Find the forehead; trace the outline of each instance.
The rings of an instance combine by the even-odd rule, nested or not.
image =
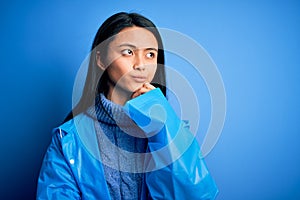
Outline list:
[[[129,28],[125,28],[116,35],[114,37],[110,44],[110,46],[118,46],[124,44],[129,44],[133,45],[138,48],[157,48],[158,46],[158,44],[156,39],[152,32],[144,28],[138,27],[127,27]]]

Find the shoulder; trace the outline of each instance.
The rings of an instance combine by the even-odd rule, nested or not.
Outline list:
[[[95,120],[90,116],[83,113],[78,115],[72,119],[66,122],[53,130],[53,139],[57,145],[59,145],[65,155],[78,155],[78,151],[84,152],[88,152],[88,154],[98,158],[98,147],[97,138],[95,130]]]
[[[78,132],[78,128],[84,126],[82,125],[87,126],[92,122],[93,122],[93,119],[85,114],[80,114],[59,126],[53,129],[52,134],[55,135],[60,136],[58,137],[63,138],[68,135],[68,136],[76,134]]]

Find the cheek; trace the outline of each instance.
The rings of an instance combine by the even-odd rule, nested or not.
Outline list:
[[[156,65],[152,67],[148,70],[148,73],[149,81],[150,83],[153,79],[157,69],[157,65]]]
[[[107,71],[109,76],[112,81],[117,82],[121,77],[125,75],[130,71],[131,71],[130,67],[130,63],[120,60],[116,60],[108,67]]]

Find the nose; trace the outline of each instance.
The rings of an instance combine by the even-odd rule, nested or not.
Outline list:
[[[145,70],[145,64],[143,56],[140,52],[139,54],[136,54],[134,61],[133,67],[135,70],[139,70],[141,71]]]

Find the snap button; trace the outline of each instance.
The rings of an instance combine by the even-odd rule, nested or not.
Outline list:
[[[71,165],[72,163],[72,166],[75,162],[74,159],[70,159],[69,161]]]

